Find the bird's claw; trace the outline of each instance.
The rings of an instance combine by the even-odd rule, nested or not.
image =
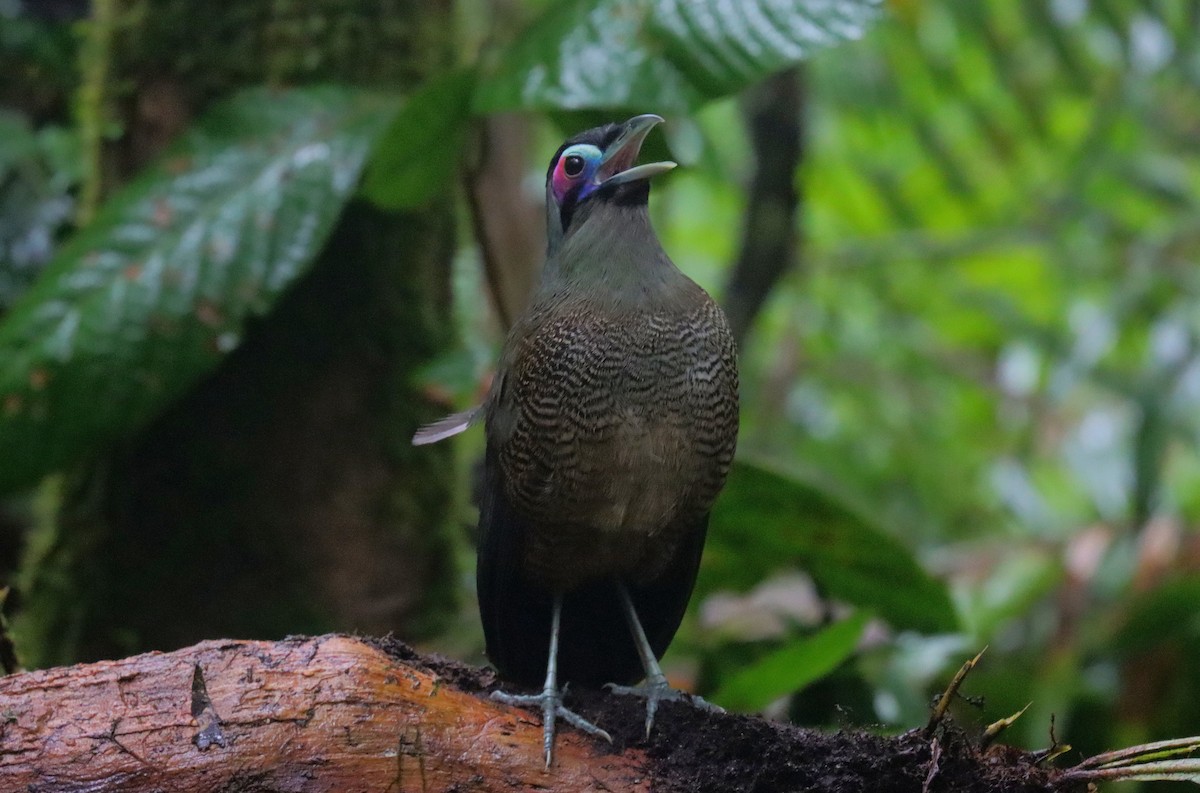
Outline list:
[[[491,694],[491,699],[507,704],[520,707],[539,707],[543,715],[543,745],[545,757],[545,766],[548,770],[552,765],[556,719],[560,718],[581,731],[612,744],[612,739],[609,733],[586,720],[562,704],[562,693],[551,689],[545,689],[540,694],[528,695],[519,695],[496,691]]]
[[[697,706],[710,711],[724,713],[723,709],[695,695],[688,694],[671,687],[664,675],[658,675],[647,679],[645,683],[637,686],[628,686],[611,683],[605,685],[605,689],[616,694],[638,696],[646,699],[645,738],[649,738],[660,701],[688,701]]]

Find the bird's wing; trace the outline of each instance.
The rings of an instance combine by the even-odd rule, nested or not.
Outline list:
[[[468,410],[452,414],[431,423],[421,426],[414,435],[412,439],[412,444],[417,446],[431,444],[460,433],[464,431],[477,421],[482,414],[482,405],[478,405]]]

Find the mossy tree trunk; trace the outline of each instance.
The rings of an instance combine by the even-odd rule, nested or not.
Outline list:
[[[129,443],[63,479],[59,500],[35,531],[22,575],[24,608],[16,630],[28,664],[42,665],[172,648],[214,636],[265,637],[333,629],[420,635],[451,607],[452,461],[447,447],[415,449],[407,442],[415,426],[441,412],[412,385],[413,372],[452,342],[448,269],[454,245],[452,207],[446,202],[417,213],[386,213],[356,202],[348,208],[317,263],[212,375]],[[251,0],[229,5],[166,0],[96,0],[82,96],[84,122],[108,116],[119,123],[120,137],[98,144],[94,173],[103,194],[145,165],[212,100],[244,85],[340,82],[406,91],[447,65],[452,51],[451,0]]]

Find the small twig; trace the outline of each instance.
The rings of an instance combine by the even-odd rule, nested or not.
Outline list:
[[[1058,778],[1058,786],[1062,787],[1082,782],[1125,781],[1182,781],[1200,785],[1200,758],[1184,758],[1182,759],[1140,763],[1133,766],[1083,770],[1078,772],[1073,768]]]
[[[1179,756],[1200,751],[1200,737],[1194,736],[1185,738],[1165,740],[1107,752],[1086,759],[1064,772],[1057,780],[1059,788],[1084,782],[1091,783],[1103,781],[1185,781],[1200,785],[1200,758]]]
[[[1055,716],[1051,713],[1049,729],[1051,744],[1049,748],[1040,751],[1033,754],[1034,762],[1039,765],[1050,762],[1072,749],[1071,744],[1061,744],[1057,737],[1055,729]]]
[[[985,730],[980,741],[980,749],[985,748],[991,744],[995,739],[1007,729],[1028,710],[1032,703],[1031,701],[1019,711],[1009,716],[996,721],[989,725]]]
[[[1200,737],[1192,737],[1164,740],[1107,752],[1085,759],[1070,770],[1100,769],[1134,761],[1139,758],[1154,759],[1200,750]]]
[[[932,739],[930,746],[931,750],[931,756],[928,771],[923,783],[922,793],[930,793],[931,786],[939,771],[939,764],[942,752],[941,744],[936,737]]]
[[[927,737],[932,735],[945,716],[950,705],[957,694],[968,673],[975,667],[987,649],[986,645],[976,656],[963,664],[953,678],[936,705],[924,732]]]

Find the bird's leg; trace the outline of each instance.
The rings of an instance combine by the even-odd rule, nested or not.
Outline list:
[[[649,738],[660,701],[671,701],[683,699],[686,695],[679,691],[671,688],[656,658],[637,614],[631,597],[623,582],[617,581],[616,587],[645,675],[645,682],[639,686],[627,686],[610,683],[605,687],[614,693],[642,696],[646,698],[645,736]],[[720,712],[722,709],[705,701],[699,697],[692,696],[688,698],[701,706]]]
[[[491,694],[492,699],[512,705],[525,707],[540,706],[543,713],[545,766],[548,770],[552,763],[556,718],[561,718],[580,730],[612,743],[611,736],[605,731],[587,721],[562,705],[562,694],[557,687],[557,660],[562,604],[562,595],[555,595],[552,608],[552,618],[546,678],[541,695],[515,695],[497,691]]]

